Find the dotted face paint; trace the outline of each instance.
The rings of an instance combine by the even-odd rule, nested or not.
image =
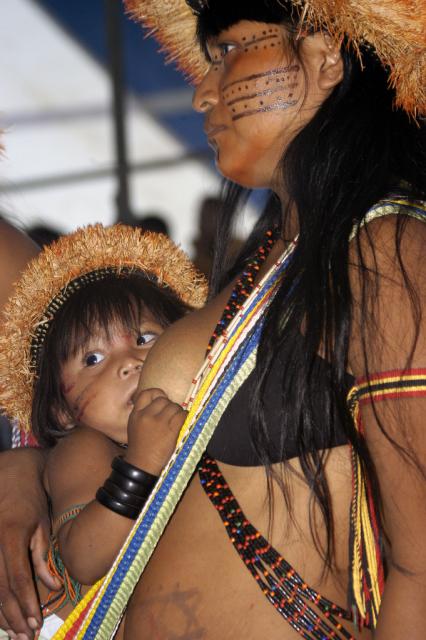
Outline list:
[[[271,187],[277,166],[287,145],[298,131],[305,87],[305,79],[302,67],[290,43],[290,37],[284,26],[241,21],[222,32],[207,44],[211,64],[208,72],[197,88],[194,97],[194,107],[205,115],[205,130],[210,144],[215,152],[217,168],[223,175],[244,186],[253,187]]]
[[[299,78],[300,67],[297,63],[292,65],[274,67],[264,72],[243,76],[225,84],[222,88],[222,99],[224,103],[230,110],[234,121],[261,113],[285,109],[297,104],[298,99],[295,95],[295,91],[300,83]],[[239,56],[252,55],[256,52],[264,52],[269,49],[278,51],[282,41],[282,35],[279,28],[275,26],[253,32],[248,36],[242,36],[239,44],[238,51]],[[212,72],[219,72],[221,63],[226,59],[226,54],[223,50],[220,54],[216,53],[212,57]],[[218,46],[224,49],[229,45],[223,44]]]
[[[298,102],[294,97],[295,90],[298,86],[299,65],[295,64],[286,67],[278,68],[262,73],[256,74],[239,79],[230,83],[223,88],[223,99],[225,103],[232,111],[232,121],[257,114],[287,108],[294,105]]]

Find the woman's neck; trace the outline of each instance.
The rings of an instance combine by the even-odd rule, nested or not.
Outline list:
[[[288,242],[294,239],[299,233],[299,225],[298,216],[295,204],[292,203],[287,193],[281,189],[274,192],[280,202],[281,209],[282,231],[282,237],[285,242]]]

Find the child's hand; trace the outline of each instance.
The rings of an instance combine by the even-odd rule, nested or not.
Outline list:
[[[161,389],[149,389],[137,392],[134,397],[134,407],[130,415],[128,425],[128,447],[126,458],[128,462],[154,475],[159,475],[172,454],[174,450],[179,432],[186,418],[187,412],[183,410],[179,404],[171,402]]]

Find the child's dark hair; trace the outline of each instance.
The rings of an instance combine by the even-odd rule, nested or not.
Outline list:
[[[119,325],[130,331],[138,331],[141,318],[145,311],[149,310],[160,325],[166,327],[190,311],[191,307],[184,303],[170,290],[159,286],[140,271],[120,276],[113,274],[101,280],[90,283],[75,292],[55,315],[38,356],[37,371],[34,387],[32,410],[32,429],[38,441],[42,446],[51,447],[68,432],[59,425],[58,415],[66,415],[69,411],[64,395],[60,372],[61,365],[86,345],[95,333],[105,334],[109,338],[111,327]]]

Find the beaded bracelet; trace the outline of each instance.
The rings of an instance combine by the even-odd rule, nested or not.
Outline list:
[[[130,519],[136,519],[138,516],[158,479],[158,477],[142,470],[124,460],[122,456],[118,456],[113,459],[111,466],[112,472],[105,482],[103,486],[99,488],[96,494],[96,500],[105,507],[117,513]]]

